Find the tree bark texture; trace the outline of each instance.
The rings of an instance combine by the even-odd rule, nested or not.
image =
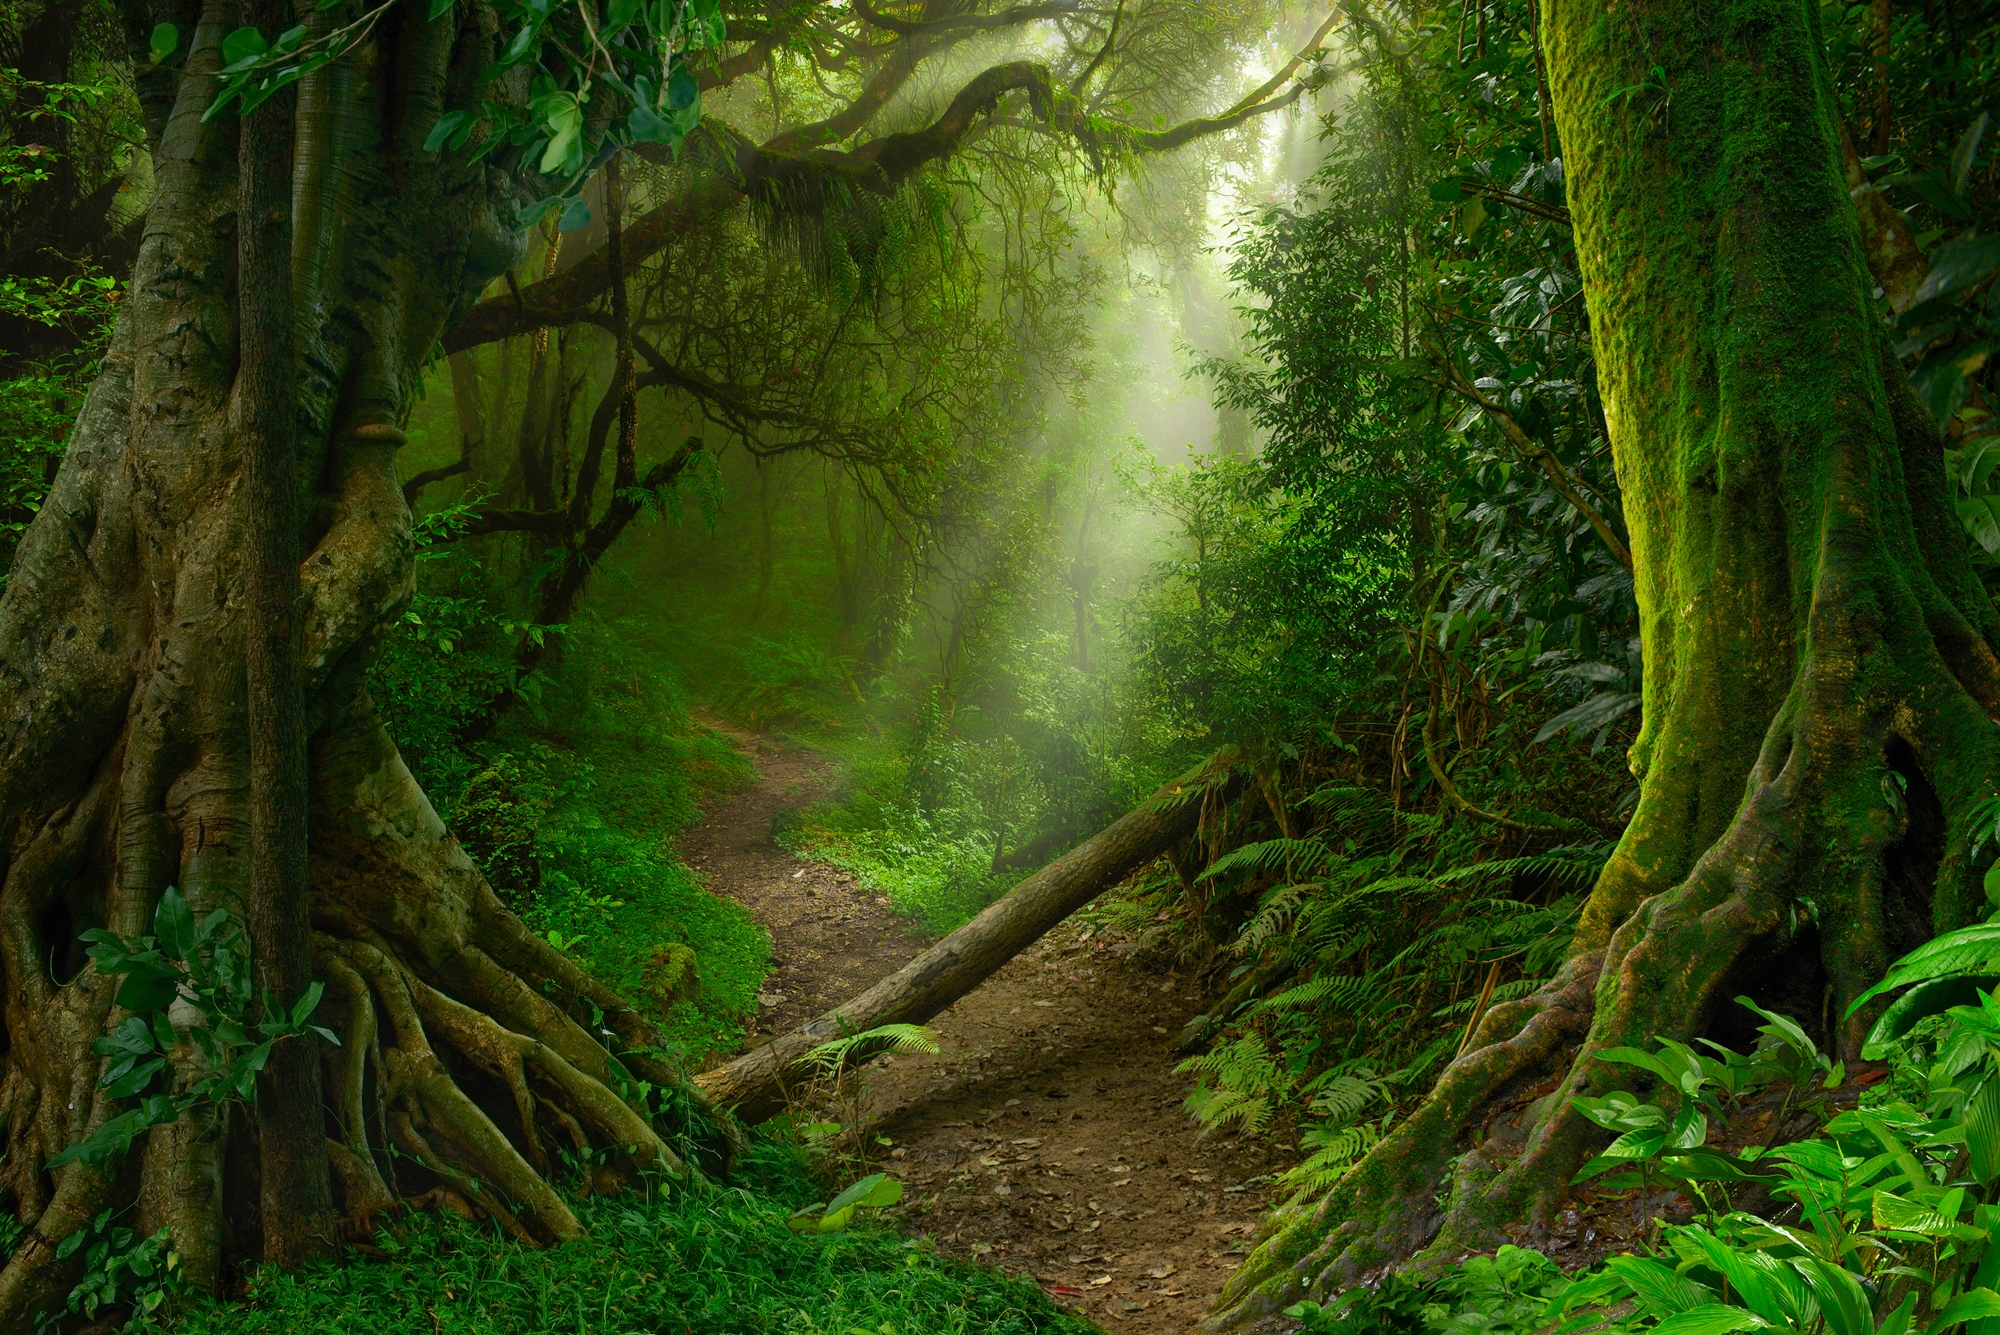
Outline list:
[[[1973,917],[1979,898],[1967,813],[1995,788],[2000,679],[1994,611],[1971,574],[1960,529],[1946,507],[1939,438],[1889,351],[1841,162],[1838,112],[1810,0],[1735,0],[1703,6],[1664,0],[1544,0],[1542,28],[1600,379],[1632,542],[1645,662],[1644,722],[1630,759],[1642,791],[1634,816],[1585,908],[1567,962],[1535,995],[1491,1008],[1425,1103],[1321,1200],[1275,1216],[1206,1324],[1211,1330],[1276,1329],[1288,1303],[1326,1296],[1387,1264],[1447,1262],[1507,1240],[1507,1224],[1544,1225],[1604,1134],[1573,1112],[1569,1098],[1629,1085],[1631,1072],[1600,1067],[1592,1054],[1611,1046],[1701,1035],[1742,991],[1798,1016],[1851,1057],[1870,1017],[1839,1018],[1898,952]]]
[[[307,762],[303,696],[298,671],[299,478],[294,464],[296,367],[291,257],[292,96],[282,94],[243,118],[239,128],[238,309],[240,353],[233,395],[246,497],[245,589],[250,861],[246,927],[255,947],[255,985],[278,1009],[290,1008],[306,991],[312,979],[307,884]],[[308,1033],[277,1044],[257,1082],[260,1215],[265,1259],[290,1267],[337,1250],[323,1123],[318,1039]],[[260,1],[246,6],[244,17],[268,30],[283,30],[286,7]]]
[[[1094,837],[1024,881],[976,917],[861,994],[829,1012],[720,1067],[696,1077],[696,1083],[717,1106],[734,1109],[745,1121],[759,1121],[783,1111],[789,1093],[812,1082],[812,1069],[802,1062],[814,1047],[887,1024],[921,1024],[944,1010],[1078,909],[1187,838],[1209,812],[1230,800],[1242,784],[1222,757],[1168,785]]]
[[[220,38],[245,17],[231,4],[208,0],[155,154],[157,188],[128,300],[48,501],[25,537],[0,607],[0,1115],[6,1127],[0,1190],[30,1229],[0,1276],[0,1329],[20,1329],[73,1281],[55,1246],[111,1206],[143,1232],[169,1226],[192,1279],[213,1288],[234,1259],[301,1256],[321,1245],[329,1208],[357,1222],[401,1199],[428,1194],[488,1216],[526,1240],[567,1239],[581,1226],[549,1184],[559,1152],[609,1146],[630,1166],[685,1171],[675,1144],[716,1152],[697,1094],[652,1052],[652,1026],[506,911],[412,780],[361,687],[371,651],[412,590],[410,516],[395,475],[399,426],[441,329],[520,254],[513,183],[497,171],[420,149],[447,100],[463,105],[495,52],[499,23],[489,7],[458,5],[432,23],[413,5],[386,12],[363,47],[300,86],[293,135],[271,102],[248,120],[200,118],[216,94]],[[284,997],[316,978],[327,985],[318,1017],[343,1040],[320,1053],[289,1039],[254,1119],[211,1111],[153,1130],[119,1160],[47,1170],[47,1160],[125,1109],[100,1091],[92,1041],[126,1017],[76,939],[90,926],[143,935],[166,886],[249,922],[265,980]],[[656,1117],[636,1100],[640,1079],[672,1091],[678,1114]],[[182,1044],[177,1082],[195,1078],[193,1044]],[[332,1202],[311,1182],[331,1162]]]

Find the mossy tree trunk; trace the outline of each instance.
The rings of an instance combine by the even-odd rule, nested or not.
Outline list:
[[[1899,950],[1973,916],[1979,899],[1967,814],[1995,788],[2000,635],[1945,500],[1939,438],[1889,355],[1840,161],[1837,117],[1813,1],[1545,0],[1542,24],[1596,357],[1632,542],[1645,660],[1644,725],[1630,755],[1642,792],[1633,818],[1586,907],[1567,963],[1537,994],[1492,1010],[1425,1103],[1322,1201],[1276,1217],[1208,1321],[1212,1330],[1272,1327],[1281,1309],[1412,1257],[1441,1263],[1506,1240],[1509,1224],[1544,1225],[1604,1134],[1572,1111],[1570,1097],[1630,1084],[1632,1073],[1593,1062],[1605,1047],[1705,1033],[1734,994],[1758,993],[1800,1016],[1853,1056],[1867,1017],[1840,1017]]]
[[[251,826],[259,779],[246,660],[255,594],[247,564],[255,423],[276,395],[292,402],[274,458],[299,513],[297,604],[261,619],[277,635],[294,622],[305,739],[309,969],[328,988],[321,1016],[344,1040],[321,1053],[325,1130],[282,1154],[288,1181],[332,1178],[336,1208],[356,1220],[416,1194],[493,1217],[525,1239],[569,1238],[581,1225],[549,1184],[562,1151],[612,1147],[620,1163],[683,1170],[668,1142],[700,1100],[687,1091],[668,1119],[627,1101],[639,1079],[686,1092],[675,1072],[643,1054],[655,1034],[636,1013],[523,927],[451,838],[405,767],[361,688],[371,650],[412,589],[411,519],[395,474],[399,426],[441,330],[519,255],[511,179],[420,148],[444,105],[471,100],[500,28],[491,8],[459,4],[431,23],[420,5],[389,9],[360,50],[302,83],[277,178],[293,223],[290,260],[240,270],[239,121],[200,119],[217,92],[218,43],[245,15],[224,0],[208,0],[155,153],[157,188],[129,298],[49,499],[23,541],[0,611],[0,969],[4,969],[0,1189],[30,1230],[0,1277],[0,1329],[20,1329],[71,1282],[54,1247],[109,1206],[143,1232],[168,1226],[195,1282],[214,1286],[232,1259],[304,1255],[320,1243],[259,1222],[273,1209],[323,1209],[258,1178],[257,1118],[200,1110],[155,1130],[104,1168],[46,1162],[124,1109],[99,1090],[94,1040],[123,1019],[114,984],[83,959],[77,933],[93,926],[146,933],[163,890],[177,884],[201,914],[223,906],[254,927],[285,912],[252,913]],[[270,345],[245,347],[254,290],[290,275],[295,324],[297,357],[274,392]],[[195,1054],[183,1041],[176,1080],[194,1078]]]

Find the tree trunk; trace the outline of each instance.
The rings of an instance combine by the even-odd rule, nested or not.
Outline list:
[[[1603,1134],[1572,1111],[1569,1098],[1627,1084],[1631,1072],[1603,1070],[1591,1055],[1610,1046],[1700,1035],[1731,996],[1748,991],[1813,1024],[1843,1011],[1901,949],[1972,917],[1978,900],[1966,815],[1995,786],[2000,685],[1993,609],[1970,572],[1961,531],[1945,505],[1939,439],[1889,353],[1841,169],[1837,110],[1810,0],[1760,0],[1724,7],[1642,0],[1613,7],[1549,0],[1542,27],[1597,361],[1632,541],[1646,667],[1643,727],[1630,755],[1642,792],[1633,819],[1586,906],[1567,962],[1538,993],[1491,1009],[1425,1103],[1320,1202],[1277,1215],[1208,1320],[1210,1330],[1275,1328],[1282,1308],[1413,1256],[1444,1262],[1506,1240],[1506,1224],[1545,1225]],[[1836,1024],[1829,1041],[1852,1056],[1869,1017]]]
[[[295,457],[297,409],[291,265],[292,95],[280,95],[244,117],[239,131],[238,296],[240,355],[233,395],[246,499],[245,597],[250,859],[246,925],[255,950],[257,993],[279,1012],[290,1012],[312,983],[307,876],[307,755],[298,657],[299,535]],[[322,1114],[319,1040],[309,1032],[278,1043],[256,1081],[263,1258],[290,1267],[337,1251]],[[244,18],[281,32],[289,11],[271,0],[246,4]]]
[[[625,1099],[638,1079],[679,1087],[678,1074],[648,1055],[652,1026],[504,910],[411,778],[361,688],[371,650],[412,589],[410,518],[395,476],[398,427],[441,329],[518,256],[507,182],[497,173],[419,148],[447,100],[468,100],[500,30],[491,10],[455,7],[434,23],[408,5],[384,13],[336,97],[301,96],[293,179],[324,186],[292,253],[307,256],[289,408],[277,422],[284,466],[261,477],[247,466],[260,437],[235,417],[266,353],[250,313],[272,256],[239,269],[238,229],[264,226],[254,191],[240,199],[234,115],[202,124],[232,6],[205,8],[156,157],[157,192],[127,304],[48,501],[25,537],[0,607],[0,970],[4,970],[0,1186],[30,1231],[0,1275],[0,1328],[21,1329],[70,1282],[54,1248],[104,1209],[134,1205],[140,1232],[168,1225],[195,1281],[214,1286],[232,1258],[258,1258],[273,1210],[312,1220],[323,1207],[267,1179],[260,1209],[255,1145],[233,1154],[228,1142],[272,1121],[196,1108],[102,1167],[45,1163],[128,1106],[102,1091],[92,1041],[125,1018],[115,981],[83,962],[75,937],[90,926],[143,935],[167,886],[271,933],[257,894],[277,888],[273,911],[311,922],[303,960],[256,939],[257,959],[279,986],[297,986],[304,958],[328,990],[317,1017],[342,1037],[323,1057],[326,1099],[306,1120],[333,1133],[298,1156],[305,1166],[332,1160],[335,1206],[352,1220],[424,1191],[456,1192],[523,1238],[573,1237],[580,1225],[548,1183],[558,1148],[637,1147],[630,1161],[683,1171],[650,1114]],[[294,644],[304,744],[305,906],[295,879],[266,883],[253,865],[260,804],[276,800],[251,729],[276,721],[250,695],[245,661],[259,598],[276,638]],[[250,508],[258,486],[290,491],[302,520],[295,576],[258,581]],[[183,1039],[172,1075],[183,1086],[197,1063]]]
[[[1062,920],[1193,833],[1212,804],[1228,801],[1240,784],[1221,757],[1169,785],[1090,840],[1026,880],[967,923],[853,999],[786,1034],[696,1078],[696,1083],[717,1106],[730,1108],[747,1121],[761,1121],[785,1109],[788,1091],[810,1084],[814,1073],[803,1061],[814,1046],[886,1025],[923,1023],[954,1003]]]

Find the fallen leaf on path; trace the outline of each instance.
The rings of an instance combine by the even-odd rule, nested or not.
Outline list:
[[[1177,1273],[1177,1267],[1172,1263],[1165,1263],[1150,1269],[1146,1272],[1149,1277],[1156,1279],[1163,1279]]]
[[[1108,1274],[1091,1279],[1090,1285],[1100,1287],[1112,1283],[1113,1277]]]

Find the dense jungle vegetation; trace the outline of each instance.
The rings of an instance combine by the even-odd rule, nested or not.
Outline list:
[[[750,773],[731,732],[776,732],[839,759],[839,794],[785,815],[784,846],[849,873],[921,932],[949,934],[1131,810],[1186,809],[1191,825],[1095,908],[1209,996],[1180,1041],[1188,1120],[1301,1151],[1209,1328],[1361,1332],[2000,1333],[2000,832],[2000,445],[1991,364],[2000,329],[2000,6],[1980,0],[1394,0],[1320,7],[1277,0],[926,0],[890,6],[651,0],[7,0],[0,19],[0,750],[0,969],[5,969],[0,1329],[405,1330],[419,1305],[441,1331],[1051,1332],[1092,1329],[1036,1288],[902,1237],[864,1136],[834,1143],[789,1116],[743,1126],[696,1081],[745,1045],[774,947],[752,916],[680,859],[673,839]],[[1604,1219],[1639,1250],[1592,1248]]]

